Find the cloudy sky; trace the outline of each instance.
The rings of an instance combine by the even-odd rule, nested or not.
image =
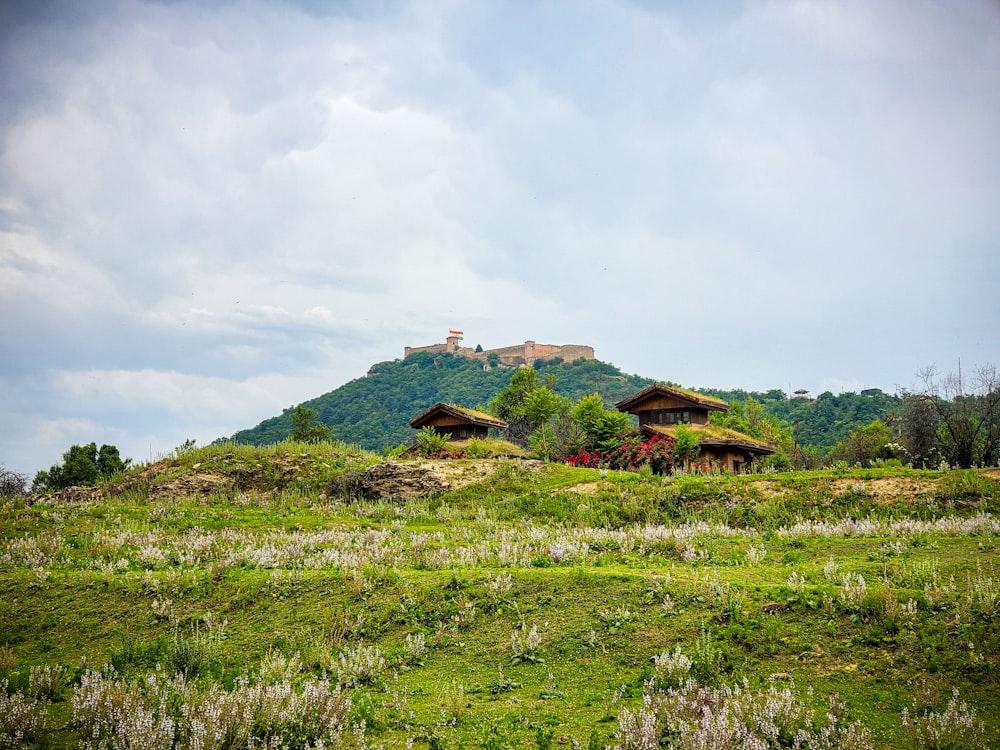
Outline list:
[[[696,387],[833,390],[914,388],[917,369],[935,363],[944,371],[1000,362],[1000,5],[993,0],[654,2],[648,0],[353,2],[247,0],[174,2],[6,0],[0,14],[0,465],[27,473],[50,466],[73,443],[113,443],[139,462],[167,452],[188,438],[210,442],[363,375],[372,363],[400,357],[404,346],[442,342],[449,328],[463,328],[468,344],[491,348],[525,341],[587,344],[625,371]]]

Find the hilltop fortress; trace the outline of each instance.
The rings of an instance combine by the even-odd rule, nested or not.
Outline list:
[[[530,340],[518,345],[478,351],[472,348],[458,345],[462,337],[453,335],[446,338],[446,343],[415,347],[404,346],[404,359],[417,352],[438,353],[448,353],[482,361],[488,366],[492,359],[500,364],[510,366],[532,366],[537,361],[545,361],[557,358],[567,361],[573,361],[580,358],[593,360],[596,356],[591,346],[570,344],[562,345],[540,344]]]

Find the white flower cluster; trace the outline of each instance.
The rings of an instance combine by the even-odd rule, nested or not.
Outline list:
[[[634,709],[625,708],[619,712],[615,750],[658,750],[668,738],[672,748],[691,750],[698,748],[742,748],[746,750],[763,750],[774,747],[807,747],[813,750],[870,750],[873,746],[859,720],[848,723],[842,717],[844,706],[833,697],[823,722],[817,722],[812,712],[790,687],[769,686],[765,689],[751,690],[748,683],[714,689],[701,686],[694,680],[687,680],[681,687],[658,691],[647,689],[641,707]]]
[[[49,702],[30,696],[20,691],[8,692],[8,681],[4,680],[0,685],[0,747],[15,750],[25,750],[38,746],[44,734]]]
[[[252,681],[246,676],[238,678],[231,692],[214,683],[204,690],[180,676],[168,679],[159,669],[138,683],[124,681],[108,666],[101,672],[87,671],[72,696],[73,722],[79,731],[83,750],[109,750],[134,747],[169,750],[215,750],[227,747],[265,746],[269,748],[286,748],[291,741],[297,746],[317,750],[331,744],[338,747],[347,727],[352,701],[326,679],[307,679],[297,688],[287,680],[270,683]]]
[[[693,664],[692,660],[682,652],[680,645],[676,645],[673,652],[666,651],[653,657],[654,669],[654,678],[658,687],[675,687],[681,685],[688,674]]]
[[[985,723],[977,718],[977,711],[960,698],[959,691],[955,688],[944,711],[940,712],[928,711],[911,716],[909,710],[904,707],[902,721],[914,740],[916,748],[953,748],[986,749],[985,736]]]

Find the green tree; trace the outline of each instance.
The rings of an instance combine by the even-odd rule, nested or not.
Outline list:
[[[524,415],[538,426],[547,422],[559,412],[559,396],[547,387],[540,387],[529,393],[524,400]]]
[[[131,459],[123,461],[116,446],[104,444],[99,451],[95,442],[84,445],[73,445],[63,455],[63,463],[54,465],[47,471],[43,470],[38,472],[33,480],[32,489],[36,491],[54,491],[73,486],[92,486],[100,479],[125,471],[131,465]]]
[[[836,444],[830,454],[830,459],[834,461],[845,461],[849,464],[867,467],[877,458],[885,458],[891,456],[887,448],[891,438],[889,430],[881,420],[874,420],[868,424],[855,429],[845,438]]]
[[[927,398],[919,395],[909,395],[904,400],[902,407],[901,422],[902,440],[910,462],[918,468],[936,467],[940,459],[938,440],[939,417],[937,411]]]
[[[572,418],[579,428],[584,438],[584,447],[590,450],[597,449],[607,452],[615,449],[621,444],[631,429],[630,415],[622,412],[606,410],[601,395],[594,393],[582,398],[573,409]]]
[[[318,421],[317,411],[299,404],[292,416],[293,428],[287,439],[297,442],[316,443],[330,440],[331,434],[329,427]]]
[[[127,462],[123,461],[116,446],[104,444],[99,449],[96,460],[96,467],[100,475],[107,477],[124,472],[127,467]]]
[[[538,387],[538,373],[532,368],[519,368],[512,377],[507,387],[500,391],[489,403],[489,412],[508,423],[508,439],[522,446],[528,445],[530,435],[538,425],[527,415],[526,406],[529,397]]]
[[[672,449],[675,464],[686,466],[691,462],[696,460],[700,452],[700,448],[697,434],[693,428],[686,424],[678,424],[672,431],[673,437],[675,442]]]

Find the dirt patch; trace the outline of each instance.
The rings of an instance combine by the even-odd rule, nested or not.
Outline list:
[[[444,486],[448,489],[457,489],[484,480],[496,471],[497,462],[490,460],[469,461],[430,460],[417,462],[417,466],[425,467],[440,479]]]
[[[936,479],[923,479],[919,481],[908,477],[883,477],[881,478],[860,480],[847,478],[835,480],[832,485],[834,490],[837,494],[854,492],[863,493],[874,498],[878,502],[884,504],[896,502],[913,503],[920,497],[933,491],[937,483]]]
[[[601,485],[601,483],[597,481],[591,481],[560,488],[553,490],[553,493],[560,492],[569,492],[587,495],[595,495],[599,493]]]

